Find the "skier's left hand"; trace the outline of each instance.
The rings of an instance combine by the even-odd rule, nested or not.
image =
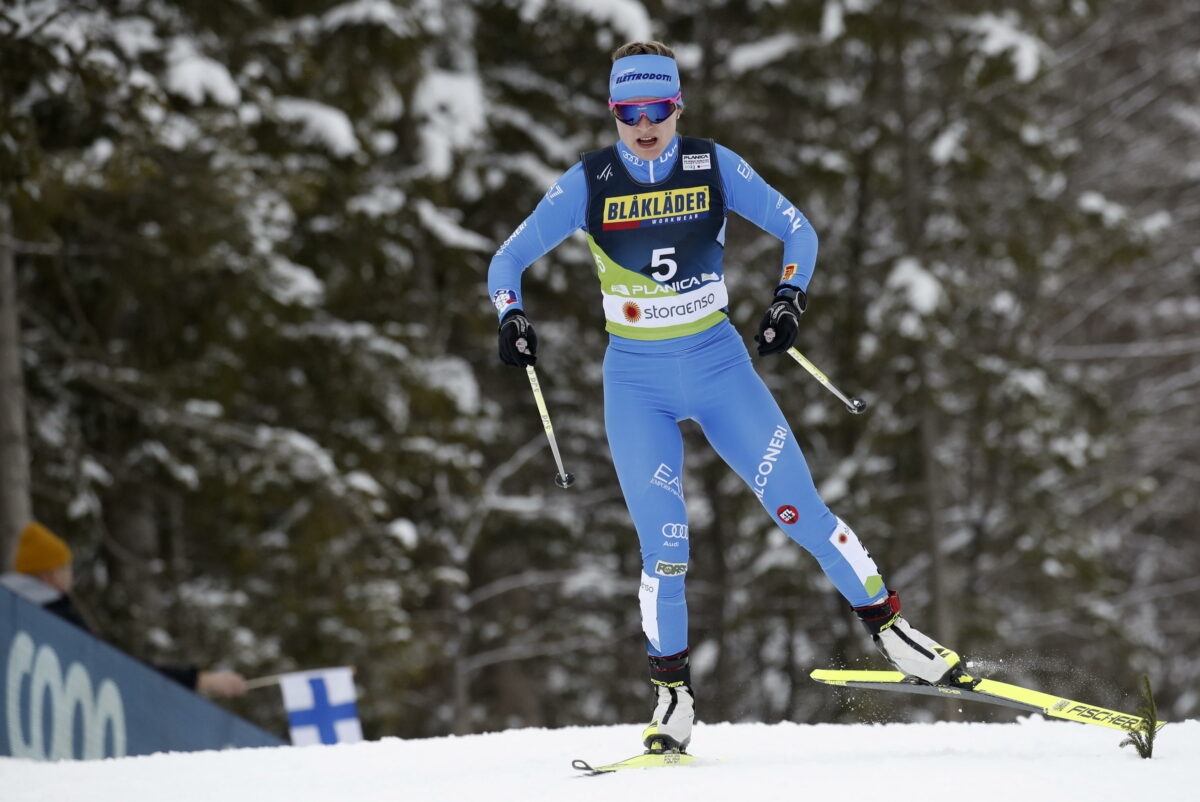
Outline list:
[[[774,301],[762,318],[755,340],[759,343],[758,350],[759,355],[768,355],[782,352],[792,347],[797,337],[799,316],[806,310],[807,300],[804,291],[784,286],[775,296]]]

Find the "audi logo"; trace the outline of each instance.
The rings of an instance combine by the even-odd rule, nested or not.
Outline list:
[[[76,757],[75,722],[77,717],[81,724],[82,746],[80,753],[83,759],[104,759],[106,733],[111,731],[111,757],[123,757],[126,753],[126,724],[122,698],[115,683],[106,677],[94,690],[92,679],[82,664],[73,661],[64,672],[55,649],[45,644],[38,647],[26,632],[20,631],[13,638],[8,658],[4,694],[6,725],[12,756],[44,760],[72,759]],[[28,683],[28,704],[22,705],[22,689]]]
[[[683,523],[668,523],[662,526],[662,533],[666,538],[688,539],[688,525]]]

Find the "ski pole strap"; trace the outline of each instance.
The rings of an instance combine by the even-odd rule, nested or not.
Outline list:
[[[650,680],[652,684],[668,688],[684,686],[690,687],[690,677],[689,654],[688,649],[674,655],[661,657],[649,655]]]

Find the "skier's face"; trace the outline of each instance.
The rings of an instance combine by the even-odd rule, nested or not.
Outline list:
[[[651,122],[646,115],[642,114],[634,125],[629,125],[619,120],[615,122],[620,140],[637,156],[646,160],[652,160],[658,157],[675,137],[677,124],[681,111],[677,105],[675,110],[665,119],[656,124]],[[640,98],[635,100],[652,101],[656,98]]]

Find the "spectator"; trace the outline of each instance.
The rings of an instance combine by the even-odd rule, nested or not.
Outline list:
[[[91,634],[95,634],[75,606],[71,594],[73,586],[73,560],[72,553],[67,543],[37,522],[31,522],[22,530],[14,564],[15,571],[0,576],[0,586],[56,615]],[[237,672],[226,670],[199,670],[193,667],[151,666],[157,671],[188,688],[210,696],[223,697],[239,696],[247,691],[245,679]]]

